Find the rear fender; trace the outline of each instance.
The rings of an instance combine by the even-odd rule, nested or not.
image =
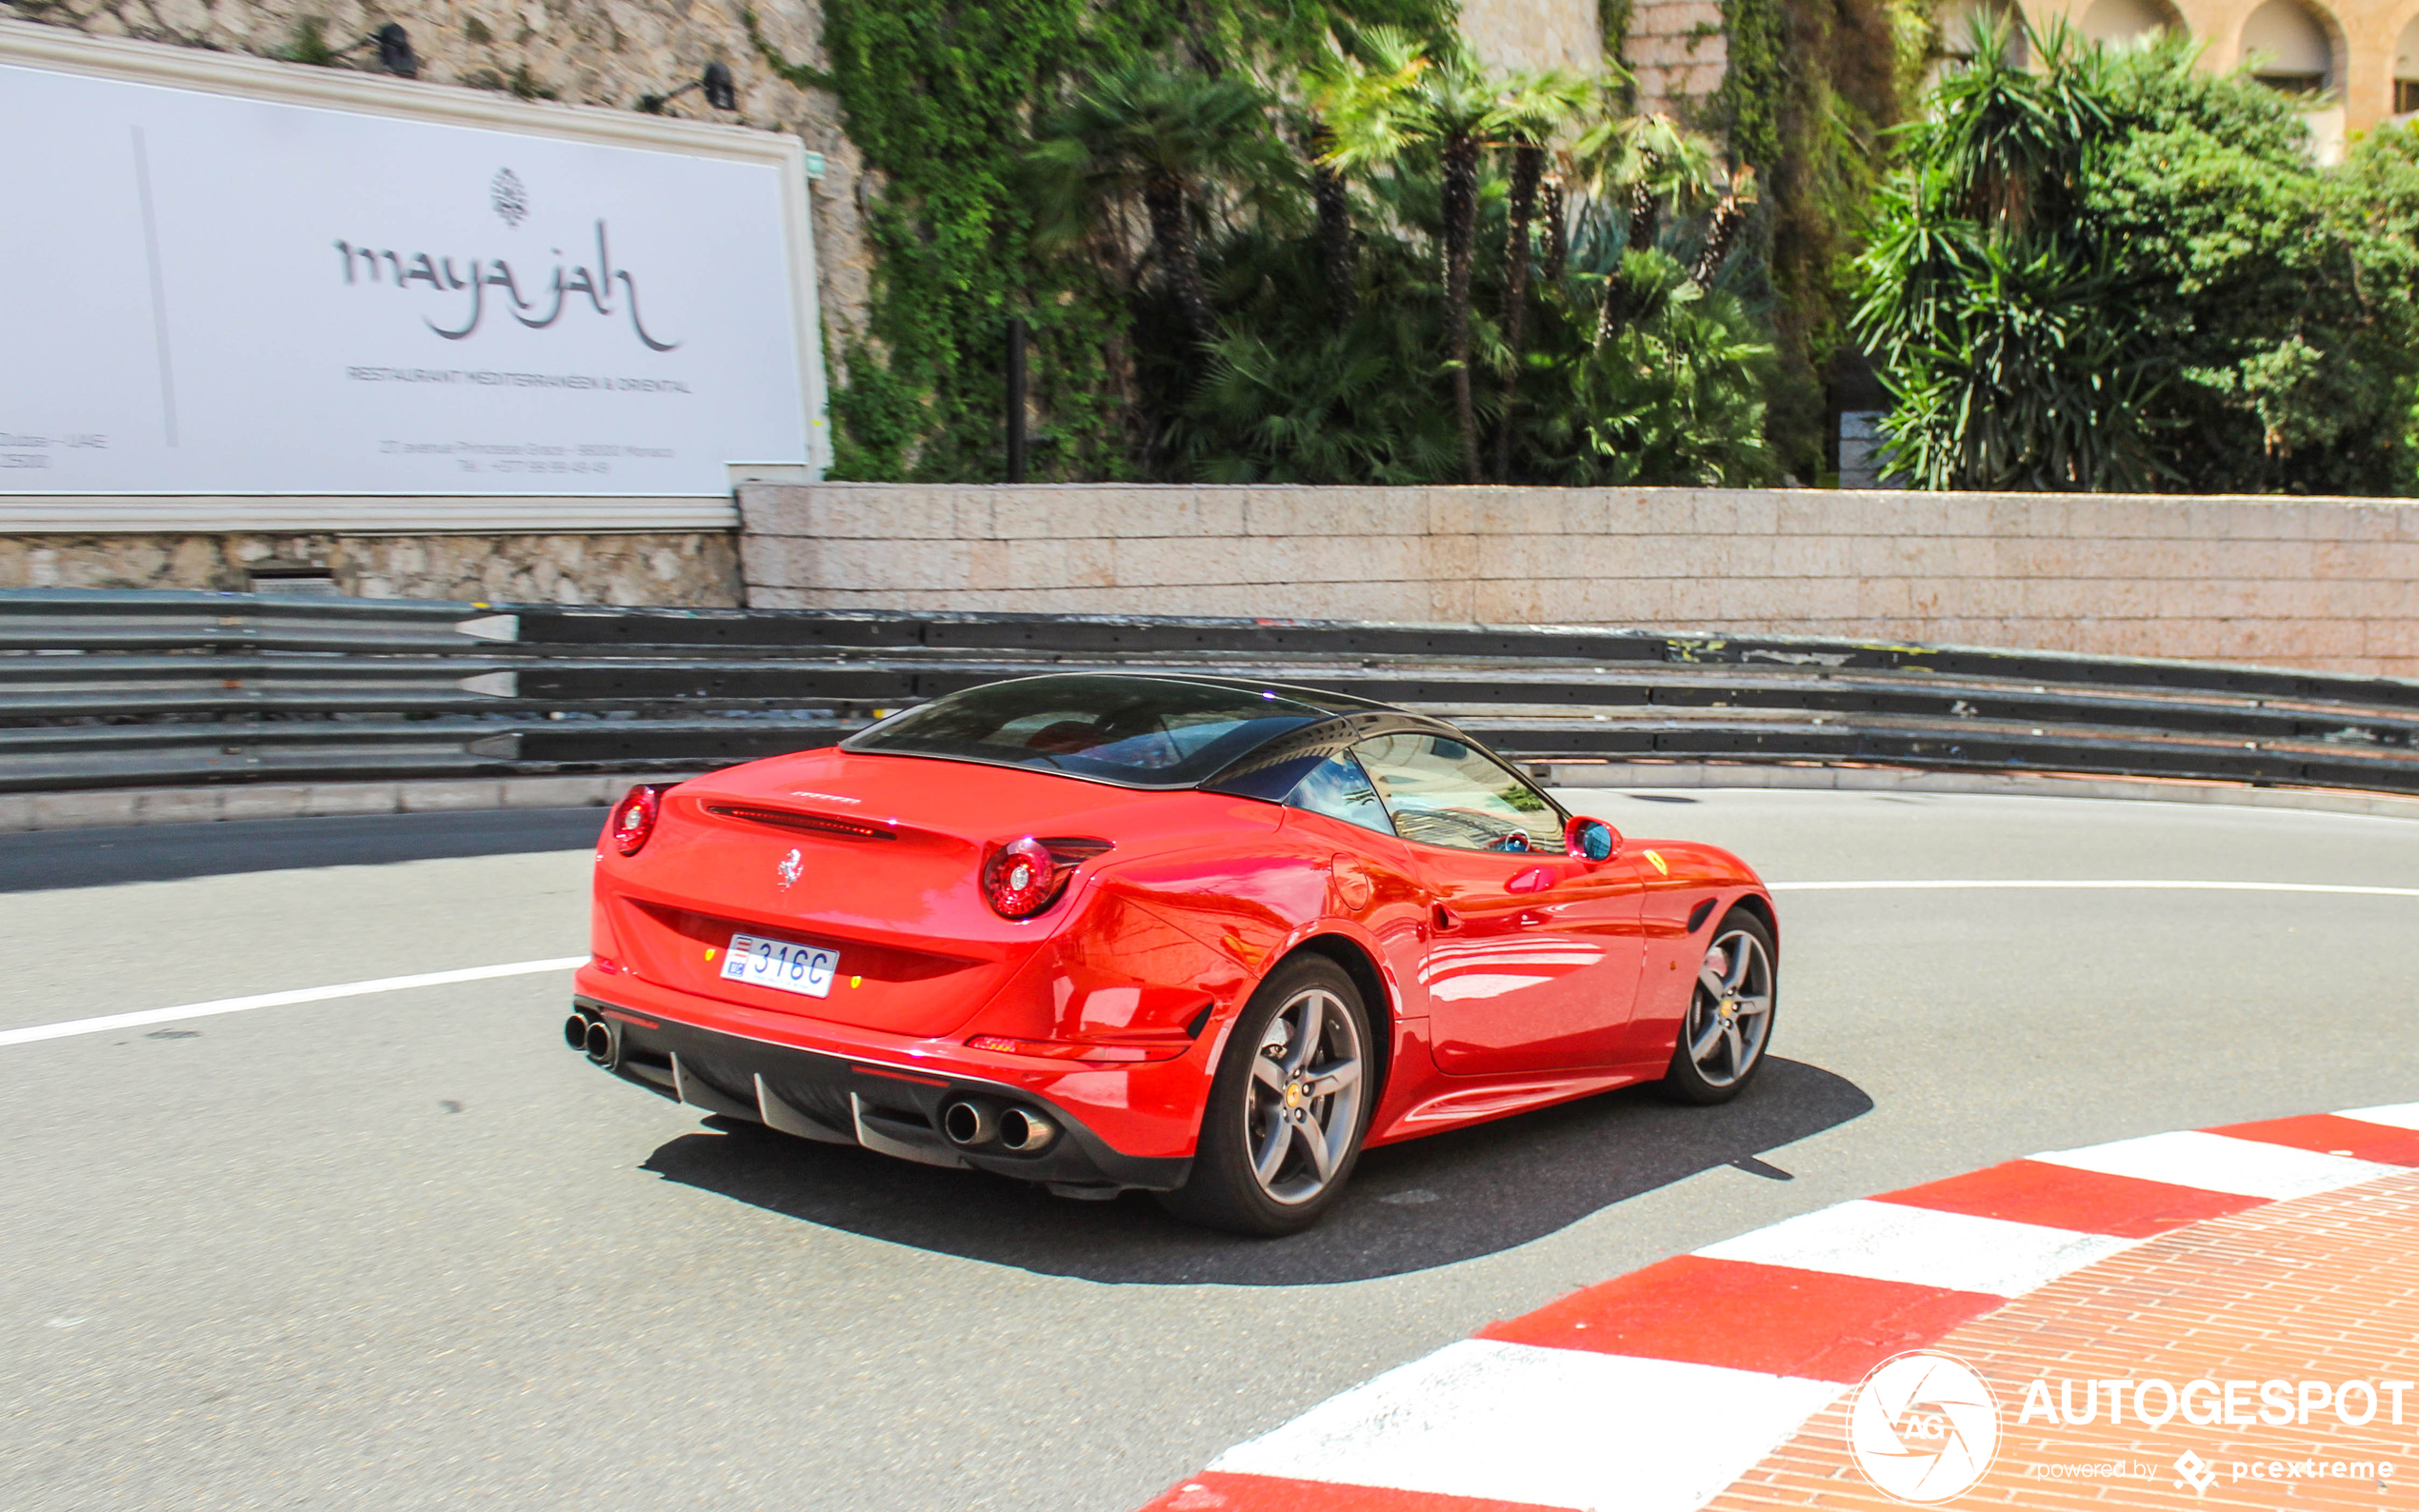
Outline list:
[[[1213,949],[1115,885],[1095,884],[1083,898],[1080,912],[1012,976],[966,1027],[966,1031],[1035,1041],[1135,1044],[1190,1044],[1211,1022],[1231,1017],[1231,1007],[1249,992],[1253,975],[1229,954]]]

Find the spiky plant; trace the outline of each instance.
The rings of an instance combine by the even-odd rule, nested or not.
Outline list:
[[[1609,117],[1581,136],[1573,152],[1576,163],[1599,199],[1620,206],[1624,212],[1623,249],[1643,251],[1657,246],[1666,206],[1676,213],[1690,214],[1720,192],[1721,177],[1717,151],[1709,139],[1689,130],[1666,114]],[[1595,335],[1599,343],[1617,335],[1638,312],[1649,291],[1628,281],[1615,267],[1601,288]]]
[[[1553,71],[1515,75],[1502,93],[1496,110],[1498,139],[1510,154],[1509,218],[1505,247],[1505,286],[1502,324],[1505,362],[1501,413],[1497,424],[1493,475],[1498,482],[1509,480],[1513,428],[1509,419],[1517,401],[1520,367],[1525,356],[1527,309],[1531,271],[1531,236],[1549,142],[1589,107],[1596,92],[1592,84]]]

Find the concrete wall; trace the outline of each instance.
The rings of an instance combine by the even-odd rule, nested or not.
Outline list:
[[[1654,489],[825,486],[743,486],[742,566],[750,606],[1141,613],[1606,625],[1949,642],[2111,654],[2224,660],[2419,676],[2419,504],[2399,501]]]
[[[324,572],[341,593],[358,597],[728,607],[741,603],[734,541],[729,532],[703,531],[548,534],[347,535],[335,532],[262,532],[13,535],[0,538],[0,587],[42,587],[250,590],[256,573]]]

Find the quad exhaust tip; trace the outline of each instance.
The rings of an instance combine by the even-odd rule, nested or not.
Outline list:
[[[990,1143],[998,1133],[998,1121],[990,1109],[972,1102],[961,1100],[949,1104],[943,1109],[941,1122],[944,1134],[952,1144],[962,1146],[972,1146]]]
[[[1035,1152],[1044,1148],[1056,1137],[1057,1129],[1049,1120],[1022,1109],[1011,1107],[1001,1115],[999,1121],[999,1135],[1002,1144],[1010,1150],[1022,1153]]]
[[[585,1015],[574,1013],[566,1020],[563,1028],[565,1041],[571,1049],[585,1052],[589,1021]]]
[[[610,1065],[613,1059],[613,1045],[611,1032],[602,1021],[590,1021],[585,1032],[584,1046],[587,1057],[599,1065]]]
[[[1003,1148],[1015,1153],[1036,1153],[1052,1143],[1058,1132],[1053,1123],[1039,1114],[1013,1105],[1001,1111],[974,1100],[959,1099],[943,1106],[939,1123],[943,1133],[952,1144],[970,1148],[997,1143]]]

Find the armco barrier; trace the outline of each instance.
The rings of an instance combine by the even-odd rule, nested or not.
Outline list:
[[[1860,763],[1945,769],[2057,772],[2419,792],[2419,683],[2349,675],[2017,651],[1583,628],[1009,614],[628,609],[141,592],[0,591],[0,792],[211,783],[695,769],[832,743],[883,711],[995,678],[1085,668],[1204,672],[1301,684],[1418,707],[1454,719],[1509,756],[1526,760]]]

